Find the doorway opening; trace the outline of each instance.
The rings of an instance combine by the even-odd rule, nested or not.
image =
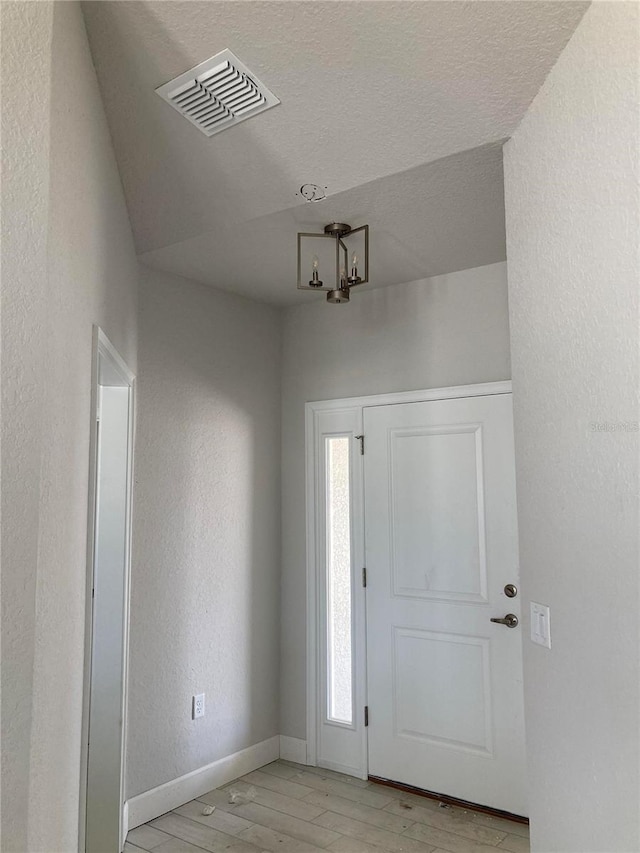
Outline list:
[[[88,853],[102,853],[106,850],[122,850],[127,830],[124,797],[127,668],[128,654],[130,554],[134,419],[134,375],[100,328],[94,326],[87,572],[87,595],[83,740],[80,804],[79,849]]]

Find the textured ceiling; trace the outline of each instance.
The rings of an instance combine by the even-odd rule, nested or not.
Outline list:
[[[467,175],[451,175],[450,155],[509,138],[584,13],[588,3],[515,0],[472,2],[367,2],[212,0],[208,2],[157,2],[87,2],[83,8],[138,249],[148,263],[259,298],[282,301],[281,279],[291,262],[268,266],[277,278],[269,281],[253,250],[262,245],[272,252],[267,235],[297,228],[298,222],[322,221],[335,217],[373,222],[384,202],[380,185],[392,200],[393,217],[375,230],[391,244],[408,243],[409,223],[418,218],[426,236],[444,217],[454,230],[461,202],[438,189],[438,205],[403,200],[399,187],[408,188],[403,173],[438,160],[459,194],[466,184],[475,196],[470,205],[483,209],[477,194],[486,183],[487,160],[464,160]],[[155,88],[228,46],[281,99],[281,105],[210,139],[204,136],[155,94]],[[501,225],[503,212],[488,189],[485,220],[460,224],[459,239],[437,240],[438,258],[426,268],[417,247],[409,246],[416,273],[461,268],[460,257],[478,261],[463,245],[479,245]],[[318,206],[306,205],[296,193],[305,181],[327,186],[330,198]],[[243,252],[228,256],[225,236],[247,222]],[[432,188],[439,181],[431,171],[414,172]],[[379,180],[399,173],[396,188]]]
[[[325,295],[296,290],[296,235],[298,231],[321,232],[328,221],[345,221],[353,227],[367,223],[370,227],[370,280],[367,288],[389,285],[505,260],[505,250],[502,151],[499,143],[459,154],[394,175],[382,178],[314,204],[305,204],[252,220],[239,227],[233,225],[140,256],[146,264],[255,299],[286,305],[325,299]],[[329,281],[329,269],[320,272]]]

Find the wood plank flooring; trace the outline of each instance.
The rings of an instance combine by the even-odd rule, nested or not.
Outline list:
[[[275,850],[281,853],[426,853],[529,853],[528,826],[449,806],[443,808],[437,802],[319,768],[307,767],[280,760],[249,774],[221,789],[217,789],[129,832],[124,853],[203,853],[270,853]],[[216,807],[210,816],[202,813],[208,805]]]

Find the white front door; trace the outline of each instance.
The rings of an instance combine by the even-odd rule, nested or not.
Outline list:
[[[365,460],[365,535],[366,539],[369,736],[369,774],[526,816],[521,629],[491,622],[491,617],[520,616],[520,595],[509,599],[504,586],[519,583],[511,394],[484,396],[364,408]]]

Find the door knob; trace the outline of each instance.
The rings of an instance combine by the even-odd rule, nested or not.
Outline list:
[[[491,618],[490,620],[491,622],[505,625],[510,628],[513,628],[517,626],[519,622],[518,618],[515,614],[509,613],[503,618]]]

